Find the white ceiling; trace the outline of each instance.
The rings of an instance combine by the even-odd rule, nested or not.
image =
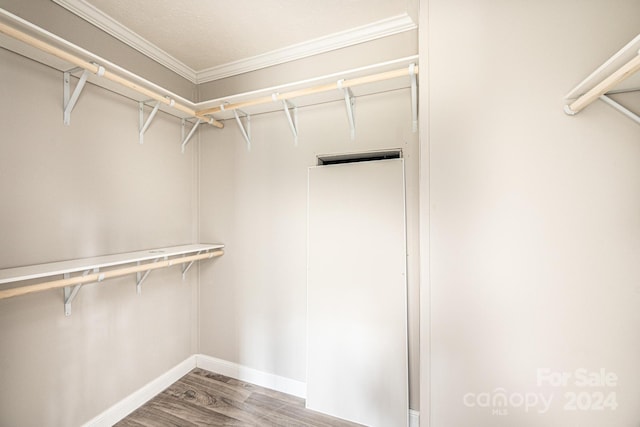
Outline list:
[[[332,50],[416,28],[410,15],[418,0],[237,0],[233,1],[211,0],[52,0],[197,84]]]

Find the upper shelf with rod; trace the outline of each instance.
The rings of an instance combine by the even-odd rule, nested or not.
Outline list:
[[[418,56],[414,55],[389,61],[300,81],[220,98],[199,103],[198,115],[212,115],[221,120],[235,118],[249,149],[251,144],[250,127],[250,115],[283,111],[288,121],[296,143],[298,135],[296,115],[297,108],[331,102],[344,100],[351,129],[351,138],[355,138],[354,106],[356,97],[410,88],[411,92],[412,119],[414,133],[417,129],[418,111],[417,76],[419,71]],[[245,119],[245,124],[242,123],[241,118]]]
[[[205,122],[221,128],[223,124],[210,117],[198,117],[197,110],[196,104],[105,59],[88,51],[9,12],[4,9],[0,8],[0,46],[4,48],[64,72],[73,72],[77,70],[86,70],[81,79],[83,84],[88,81],[133,99],[143,102],[151,100],[156,101],[159,109],[180,118],[187,118],[196,117]]]
[[[0,46],[64,72],[64,122],[69,125],[71,112],[85,83],[90,82],[139,101],[139,142],[143,142],[145,132],[157,112],[161,110],[183,119],[182,152],[200,124],[207,123],[220,128],[224,127],[220,120],[235,119],[240,128],[250,148],[250,115],[278,111],[284,111],[297,144],[297,108],[334,101],[345,100],[353,140],[355,133],[354,107],[355,97],[407,88],[411,88],[413,131],[417,130],[418,101],[417,92],[418,56],[416,55],[300,81],[197,103],[187,100],[159,86],[0,8]],[[79,70],[83,70],[75,89],[71,92],[71,75]],[[145,119],[145,103],[150,99],[156,102],[152,110]],[[195,119],[189,131],[186,123],[189,118]]]
[[[596,100],[600,99],[640,124],[640,116],[639,116],[608,96],[613,94],[640,91],[640,44],[640,34],[639,34],[598,68],[565,96],[566,104],[564,109],[567,114],[574,116]]]
[[[258,114],[279,111],[283,100],[294,101],[298,107],[343,100],[341,89],[350,89],[355,97],[407,88],[411,87],[411,74],[417,75],[419,58],[417,54],[384,62],[329,74],[299,81],[228,96],[201,102],[197,105],[201,114],[215,114],[216,119],[234,119],[233,109],[250,109],[252,114]]]

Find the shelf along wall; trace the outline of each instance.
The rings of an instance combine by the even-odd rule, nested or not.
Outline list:
[[[212,117],[198,117],[197,108],[195,103],[116,64],[66,40],[1,8],[0,9],[0,46],[8,50],[63,72],[64,91],[63,96],[63,121],[68,126],[71,121],[71,115],[86,83],[91,83],[138,102],[140,111],[140,143],[143,143],[143,135],[157,112],[162,111],[183,120],[190,118],[221,128],[223,124]],[[145,105],[150,112],[145,118]]]
[[[224,244],[193,244],[110,255],[80,259],[10,268],[0,270],[0,300],[60,288],[64,289],[64,303],[65,315],[71,315],[71,304],[83,285],[102,282],[107,279],[136,274],[135,282],[137,293],[141,294],[142,284],[153,270],[182,264],[182,278],[185,279],[187,273],[196,261],[209,259],[223,255]]]
[[[251,145],[250,124],[251,115],[282,112],[282,118],[287,120],[292,133],[293,142],[297,144],[298,133],[297,120],[297,109],[303,107],[331,102],[344,102],[346,115],[351,131],[351,139],[355,138],[355,105],[357,97],[411,88],[411,99],[413,132],[417,131],[418,116],[417,75],[419,71],[418,55],[407,57],[335,73],[314,78],[202,102],[198,113],[202,115],[213,115],[220,120],[235,120],[240,129],[249,150]]]
[[[144,135],[159,110],[182,119],[182,132],[180,144],[182,153],[200,125],[204,123],[220,128],[224,126],[223,121],[232,120],[239,126],[249,149],[251,141],[250,115],[281,110],[291,129],[294,140],[297,144],[297,108],[344,99],[352,140],[355,136],[355,99],[360,96],[402,89],[411,87],[412,119],[414,131],[417,131],[418,115],[417,76],[419,71],[417,55],[394,60],[259,90],[196,103],[182,97],[164,88],[12,14],[0,8],[0,46],[63,72],[63,119],[65,124],[70,125],[72,112],[76,106],[84,85],[89,82],[139,102],[139,142],[144,143]]]

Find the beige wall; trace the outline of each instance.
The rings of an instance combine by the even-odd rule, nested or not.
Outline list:
[[[418,177],[417,134],[411,133],[411,103],[409,90],[356,98],[356,141],[351,141],[344,102],[337,102],[299,109],[299,144],[296,148],[283,112],[253,116],[251,120],[253,143],[249,153],[235,122],[227,121],[224,130],[205,128],[201,133],[200,149],[201,217],[201,241],[223,241],[226,246],[225,256],[212,265],[203,265],[201,269],[200,311],[200,345],[203,353],[263,371],[304,382],[306,378],[306,258],[307,168],[316,164],[316,155],[388,148],[402,148],[406,159],[409,269],[409,316],[411,387],[411,407],[417,409],[418,402],[418,264],[417,181]]]
[[[139,146],[137,103],[88,84],[72,115],[70,128],[62,124],[62,77],[61,73],[0,49],[0,189],[0,268],[130,251],[189,243],[196,238],[193,217],[196,213],[194,151],[180,155],[180,120],[160,112],[148,131],[145,144]],[[196,314],[191,293],[197,288],[195,269],[184,284],[178,267],[153,271],[143,286],[142,295],[136,295],[134,275],[83,287],[73,304],[71,317],[64,317],[62,291],[49,291],[0,301],[0,426],[79,426],[197,351],[191,334]]]
[[[640,245],[640,126],[599,102],[572,119],[562,112],[562,96],[638,32],[639,1],[587,1],[423,0],[423,13],[428,11],[428,31],[422,32],[421,47],[428,46],[428,81],[430,113],[421,119],[425,129],[423,144],[430,146],[430,289],[430,307],[421,313],[430,317],[431,351],[421,366],[430,368],[430,399],[423,401],[423,423],[429,407],[431,426],[636,426],[640,417],[640,379],[638,368],[640,357],[639,263]],[[501,387],[507,395],[539,393],[554,397],[550,410],[543,414],[508,405],[506,415],[492,415],[490,408],[464,406],[466,393],[498,395]],[[616,392],[617,410],[565,411],[571,393]],[[576,370],[582,368],[594,373],[602,368],[617,375],[617,387],[575,387]],[[539,367],[572,374],[566,387],[538,386],[537,375]],[[422,197],[429,196],[427,188],[422,188]]]
[[[422,156],[423,201],[429,197],[429,243],[430,285],[423,288],[430,305],[421,312],[431,348],[422,366],[429,375],[424,383],[422,422],[433,426],[604,425],[633,426],[640,417],[638,369],[638,271],[640,192],[638,126],[604,105],[596,104],[571,119],[562,112],[562,96],[603,60],[637,34],[638,1],[581,1],[423,0],[422,58]],[[248,153],[233,122],[223,130],[204,127],[184,157],[179,154],[179,120],[160,114],[148,132],[146,145],[137,145],[137,104],[89,85],[73,115],[71,128],[61,122],[61,74],[0,50],[0,96],[6,101],[1,108],[0,180],[2,235],[0,268],[201,240],[225,242],[227,255],[201,267],[199,306],[195,306],[195,274],[184,287],[177,269],[154,272],[138,297],[130,277],[82,289],[69,318],[63,316],[61,292],[49,292],[0,301],[0,425],[76,425],[84,422],[196,351],[297,380],[305,380],[305,297],[306,169],[319,153],[402,147],[406,152],[408,176],[411,407],[418,410],[418,152],[416,136],[411,133],[409,96],[407,90],[357,99],[357,140],[351,143],[343,103],[333,103],[299,109],[300,142],[296,148],[282,112],[252,117],[253,149]],[[464,395],[496,392],[501,387],[508,393],[539,393],[555,397],[547,414],[509,407],[507,415],[492,415],[489,408],[465,407]],[[573,373],[580,368],[613,371],[619,379],[615,388],[537,387],[538,368]],[[92,32],[47,1],[11,2],[4,7],[72,39],[75,27]],[[564,411],[565,392],[617,392],[617,411]],[[145,75],[127,50],[112,59],[182,94],[191,95],[191,87],[156,69]],[[116,42],[98,37],[85,40],[100,54],[116,52]],[[249,74],[232,82],[235,89],[253,89]],[[296,79],[295,64],[277,78]],[[331,70],[344,69],[337,60]]]

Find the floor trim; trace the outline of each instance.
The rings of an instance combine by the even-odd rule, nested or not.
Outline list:
[[[196,354],[191,356],[144,386],[112,406],[83,425],[83,427],[109,427],[121,420],[195,368],[200,368],[240,380],[303,398],[306,398],[306,383],[261,371],[224,360],[201,354]],[[419,427],[419,412],[409,409],[409,427]]]
[[[299,397],[306,398],[306,383],[261,371],[231,362],[205,355],[199,354],[196,355],[197,367],[243,381]]]
[[[420,415],[419,411],[414,411],[416,410],[409,409],[409,427],[419,427],[420,423],[419,419]]]
[[[121,420],[188,373],[192,370],[196,368],[196,356],[192,355],[185,360],[123,399],[118,402],[100,414],[84,424],[84,427],[109,427]]]

